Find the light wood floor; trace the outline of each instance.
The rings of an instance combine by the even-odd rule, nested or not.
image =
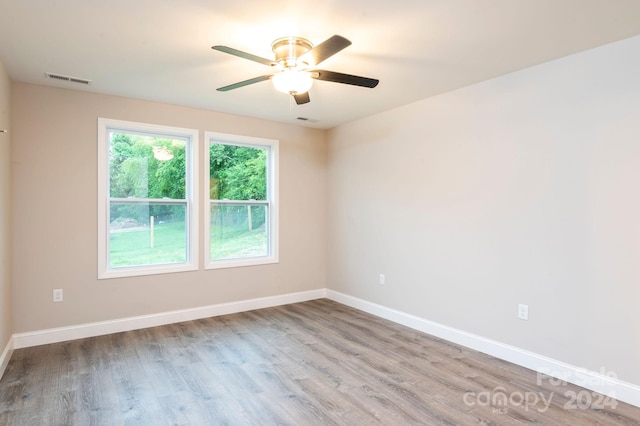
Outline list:
[[[606,409],[587,409],[572,405],[571,393],[587,392],[579,387],[554,385],[547,380],[536,386],[536,373],[324,299],[314,301],[86,339],[16,350],[0,383],[0,424],[5,425],[428,425],[529,424],[560,425],[640,425],[640,409],[620,402]],[[501,392],[507,397],[507,404],[499,405]],[[534,396],[545,398],[549,405],[539,400],[535,405]],[[594,404],[598,395],[588,392]]]

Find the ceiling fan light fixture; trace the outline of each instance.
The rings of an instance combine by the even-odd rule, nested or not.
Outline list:
[[[311,88],[313,82],[312,73],[305,71],[295,70],[284,70],[273,75],[272,82],[277,91],[293,95],[305,93]]]
[[[214,45],[212,49],[275,68],[271,73],[217,88],[217,91],[225,92],[271,79],[275,89],[293,97],[297,105],[302,105],[310,102],[309,90],[313,84],[314,79],[369,88],[375,88],[380,80],[314,68],[319,64],[351,45],[350,41],[340,35],[335,35],[315,46],[308,40],[297,37],[286,37],[275,40],[272,45],[275,60],[268,59],[222,45]]]

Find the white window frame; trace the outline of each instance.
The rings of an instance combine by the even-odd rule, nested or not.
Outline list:
[[[199,218],[199,208],[198,204],[199,194],[199,130],[184,128],[102,118],[98,118],[98,279],[104,279],[199,270],[199,236],[198,232]],[[178,264],[163,264],[110,268],[108,258],[110,252],[109,245],[110,206],[109,145],[108,132],[114,130],[135,133],[141,133],[180,138],[186,139],[185,153],[186,181],[186,212],[187,228],[186,261]]]
[[[270,264],[279,262],[279,216],[278,212],[279,204],[278,194],[279,190],[279,141],[276,140],[205,131],[204,166],[204,201],[206,205],[204,209],[204,243],[205,269],[216,269]],[[210,172],[210,146],[213,142],[230,145],[243,146],[268,149],[267,164],[267,193],[266,200],[268,215],[268,256],[215,260],[211,259],[210,245],[211,241],[211,215],[210,184],[209,180]]]

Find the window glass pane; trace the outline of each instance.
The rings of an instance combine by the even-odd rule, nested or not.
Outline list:
[[[211,225],[210,246],[211,259],[216,260],[265,256],[269,255],[267,228],[267,205],[238,204],[226,205],[212,204],[210,212]]]
[[[184,263],[187,259],[186,216],[186,203],[146,203],[124,202],[110,202],[109,250],[109,268],[178,263]]]
[[[213,143],[210,147],[210,200],[267,200],[267,195],[267,148],[230,145]]]
[[[209,144],[205,153],[208,158],[205,167],[209,168],[205,197],[210,203],[205,211],[207,232],[204,237],[207,269],[214,269],[238,266],[278,263],[278,141],[274,140],[225,134],[205,131],[205,137]]]
[[[110,198],[160,198],[185,199],[186,185],[185,151],[186,143],[184,139],[111,131],[109,135],[110,144],[109,148]]]
[[[197,270],[199,258],[198,210],[198,168],[198,130],[192,129],[98,118],[98,223],[98,278],[103,279]]]

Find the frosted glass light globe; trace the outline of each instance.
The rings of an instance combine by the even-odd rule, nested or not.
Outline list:
[[[305,93],[310,89],[313,83],[313,79],[310,72],[294,70],[285,70],[275,74],[272,78],[272,82],[277,91],[293,95]]]

